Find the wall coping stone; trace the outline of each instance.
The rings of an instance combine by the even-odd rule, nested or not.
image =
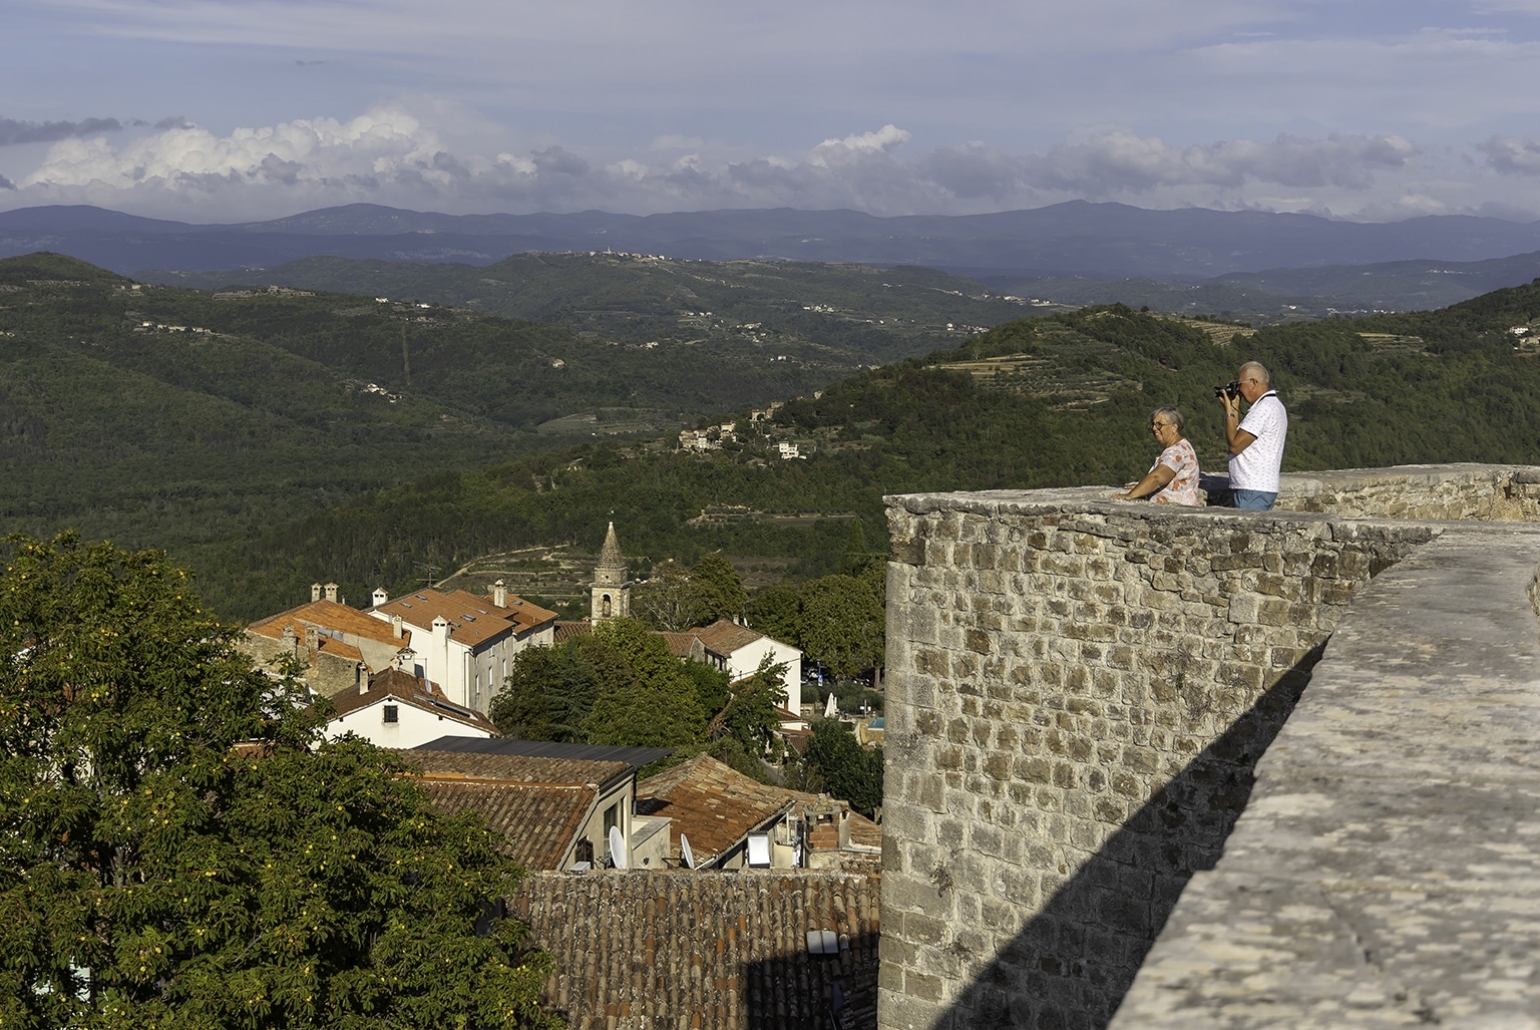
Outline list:
[[[1540,561],[1540,527],[1483,525],[1442,535],[1366,586],[1344,616],[1293,715],[1257,766],[1255,788],[1216,868],[1191,880],[1113,1022],[1114,1029],[1142,1028],[1430,1025],[1517,1028],[1540,1027],[1540,968],[1534,960],[1540,933],[1540,628],[1528,596]]]

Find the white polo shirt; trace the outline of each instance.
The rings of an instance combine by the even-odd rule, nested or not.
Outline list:
[[[1280,485],[1280,469],[1288,423],[1286,411],[1275,391],[1268,391],[1253,404],[1238,427],[1256,438],[1242,453],[1229,457],[1230,485],[1232,489],[1243,489],[1277,493]]]

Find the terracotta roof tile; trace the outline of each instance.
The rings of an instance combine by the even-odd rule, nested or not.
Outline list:
[[[497,733],[495,725],[483,714],[453,703],[431,682],[393,668],[374,675],[366,686],[346,688],[331,697],[338,716],[346,715],[381,702],[388,698],[490,733]]]
[[[560,644],[579,636],[586,635],[592,632],[593,624],[587,619],[578,621],[557,621],[554,632],[554,643]]]
[[[515,915],[530,925],[531,943],[553,954],[558,969],[546,986],[542,1001],[564,1015],[571,1030],[644,1027],[754,1028],[777,1030],[822,1026],[836,978],[845,1002],[838,1026],[876,1026],[880,875],[842,872],[745,871],[730,874],[680,871],[634,872],[540,873],[527,877],[511,904]],[[809,956],[806,935],[809,930],[831,930],[842,946],[838,956]]]
[[[622,761],[591,761],[576,759],[554,759],[529,756],[491,754],[468,751],[437,751],[416,748],[399,753],[408,763],[437,778],[457,775],[469,778],[552,784],[585,785],[604,788],[632,774],[632,765]]]
[[[331,629],[400,647],[410,646],[410,637],[395,639],[390,621],[383,621],[358,610],[336,602],[321,600],[311,602],[250,624],[248,628],[251,632],[274,639],[281,639],[285,625],[294,623],[298,635],[303,638],[303,627],[309,625],[324,629]]]
[[[637,812],[672,818],[671,856],[678,859],[678,834],[682,832],[689,840],[698,862],[704,863],[730,849],[750,832],[779,813],[819,800],[818,795],[761,783],[706,755],[700,755],[637,783]],[[849,814],[850,843],[880,848],[883,837],[880,825],[854,811]]]
[[[791,808],[797,800],[786,790],[762,784],[707,755],[700,755],[637,783],[637,810],[641,814],[671,817],[671,853],[678,858],[678,834],[687,836],[698,862],[704,864],[732,848],[749,833]]]
[[[555,619],[555,613],[511,596],[510,601],[520,602],[500,609],[489,599],[459,589],[447,594],[436,590],[425,589],[395,598],[370,610],[384,616],[375,620],[389,626],[390,617],[398,615],[405,621],[425,631],[429,631],[434,620],[441,616],[449,622],[451,638],[461,644],[476,647],[509,632],[524,632],[536,626]]]
[[[504,836],[505,852],[531,871],[559,870],[599,793],[594,786],[583,784],[524,783],[451,777],[429,774],[419,780],[436,808],[448,813],[478,811],[485,817],[490,827]]]
[[[523,633],[556,620],[556,613],[510,593],[506,595],[507,605],[500,608],[494,603],[492,595],[477,597],[464,591],[456,591],[451,596],[467,596],[501,614],[517,627],[518,632]]]
[[[688,658],[698,638],[697,634],[693,631],[675,632],[664,631],[657,634],[662,637],[665,643],[673,655],[680,658]]]
[[[745,626],[738,625],[726,620],[719,620],[709,626],[690,631],[699,637],[706,648],[714,653],[725,657],[742,648],[762,638],[765,635]]]

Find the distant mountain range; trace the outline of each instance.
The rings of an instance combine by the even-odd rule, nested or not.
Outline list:
[[[1239,273],[1411,261],[1478,262],[1540,251],[1540,224],[1465,216],[1431,216],[1390,223],[1350,223],[1309,215],[1187,209],[1160,211],[1077,201],[1037,209],[970,216],[877,217],[851,211],[733,210],[636,216],[602,213],[454,216],[359,204],[325,209],[265,222],[209,226],[145,218],[84,206],[50,206],[0,212],[0,258],[43,250],[67,254],[126,275],[152,269],[198,272],[272,266],[314,256],[487,265],[516,253],[609,250],[711,260],[754,258],[930,267],[1004,286],[1029,279],[1075,277],[1101,281],[1140,277],[1190,284]]]

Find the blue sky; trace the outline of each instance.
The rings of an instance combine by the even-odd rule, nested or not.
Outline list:
[[[0,48],[0,208],[74,202],[195,221],[237,221],[359,201],[454,212],[601,209],[639,213],[725,207],[853,208],[879,214],[983,212],[1083,198],[1147,206],[1306,211],[1371,221],[1445,212],[1540,218],[1540,0],[1349,0],[997,2],[993,0],[787,0],[773,5],[682,0],[8,0]]]

